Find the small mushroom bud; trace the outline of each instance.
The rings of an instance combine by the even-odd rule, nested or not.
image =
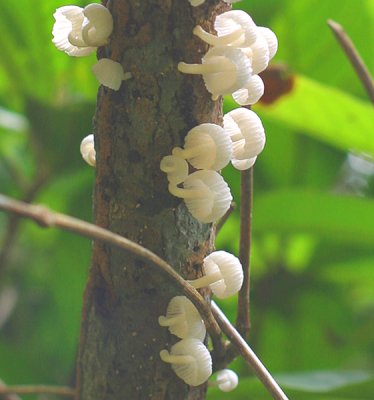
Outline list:
[[[158,321],[161,326],[167,327],[171,333],[182,339],[187,338],[195,338],[201,341],[203,341],[206,335],[206,328],[198,311],[191,301],[186,296],[175,296],[170,301],[167,308],[166,316],[160,316]]]
[[[107,44],[109,36],[110,36],[113,30],[113,19],[111,14],[107,8],[103,5],[94,3],[86,6],[83,11],[84,16],[86,17],[88,22],[83,26],[82,33],[82,37],[85,43],[90,46],[94,46],[98,47]]]
[[[207,43],[214,46],[224,46],[228,45],[236,47],[249,47],[256,41],[257,35],[257,27],[250,16],[245,12],[241,10],[231,10],[217,16],[215,20],[214,27],[217,32],[217,36],[207,32],[199,25],[194,28],[193,33],[194,34]]]
[[[209,386],[218,386],[219,389],[224,392],[229,392],[233,390],[237,387],[238,383],[238,378],[237,374],[233,371],[229,369],[224,369],[217,372],[216,380],[215,382],[211,381],[209,382]]]
[[[205,123],[197,126],[190,130],[185,138],[184,150],[177,147],[173,149],[172,154],[182,158],[187,159],[192,166],[197,169],[204,169],[219,170],[225,167],[230,161],[232,154],[232,143],[229,135],[221,126],[210,123]]]
[[[95,47],[88,46],[83,40],[81,36],[81,31],[84,20],[83,8],[76,6],[64,6],[57,9],[53,15],[55,19],[52,32],[53,36],[52,42],[54,43],[58,50],[62,51],[71,56],[80,57],[85,56],[91,53],[95,50]]]
[[[189,175],[185,180],[182,189],[173,184],[169,184],[169,192],[177,197],[183,198],[190,213],[198,220],[204,223],[210,223],[215,221],[222,217],[229,208],[232,200],[230,190],[227,184],[218,172],[210,170],[200,170]]]
[[[120,87],[123,80],[131,79],[131,75],[128,71],[127,73],[124,72],[121,64],[117,62],[107,58],[102,58],[92,67],[92,71],[98,80],[102,85],[114,90],[119,90]]]
[[[224,128],[229,134],[233,143],[233,159],[243,160],[255,157],[263,150],[265,143],[265,132],[261,120],[253,111],[243,108],[237,108],[224,115]]]
[[[162,158],[160,165],[160,169],[167,174],[167,179],[171,184],[176,185],[183,182],[187,178],[189,170],[187,162],[182,158],[175,155],[169,155]]]
[[[215,296],[222,299],[226,298],[238,292],[242,286],[243,280],[243,273],[242,266],[238,258],[228,252],[222,251],[216,251],[204,258],[203,267],[204,276],[195,280],[188,281],[193,287],[198,288],[209,286]]]
[[[80,145],[80,150],[82,157],[90,166],[95,167],[96,165],[96,152],[94,146],[94,135],[90,134],[83,139]]]
[[[166,350],[161,350],[160,355],[161,360],[165,362],[170,363],[172,368],[178,377],[182,379],[185,383],[191,386],[198,386],[207,381],[212,373],[212,360],[209,351],[200,340],[192,338],[188,338],[180,341],[171,347],[170,353]]]
[[[269,60],[271,60],[275,55],[277,51],[278,47],[278,42],[277,37],[273,31],[266,27],[258,27],[257,29],[259,34],[264,37],[267,42],[268,47],[269,51]]]
[[[247,84],[252,74],[252,69],[250,61],[246,55],[240,50],[233,47],[225,46],[218,46],[210,49],[202,59],[202,64],[188,64],[181,61],[178,65],[178,70],[183,73],[192,74],[202,74],[206,88],[212,95],[212,100],[217,100],[220,95],[230,94],[243,87]]]
[[[242,88],[232,93],[233,99],[240,105],[253,105],[263,96],[264,92],[264,83],[259,75],[253,75],[250,79],[248,83]]]

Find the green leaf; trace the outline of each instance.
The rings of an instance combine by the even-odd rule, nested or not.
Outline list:
[[[291,233],[297,232],[304,233],[310,233],[336,241],[372,246],[374,242],[374,206],[373,201],[363,198],[357,198],[325,193],[301,190],[285,190],[270,193],[256,197],[254,203],[253,219],[255,232],[270,233],[268,232]]]
[[[368,381],[373,379],[374,375],[372,372],[361,370],[349,370],[345,371],[316,371],[285,374],[287,373],[276,375],[276,380],[285,387],[295,389],[302,391],[320,393],[327,392],[348,386]]]

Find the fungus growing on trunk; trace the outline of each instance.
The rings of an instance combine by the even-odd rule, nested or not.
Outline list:
[[[189,170],[188,163],[182,158],[178,156],[174,155],[169,155],[164,157],[163,157],[160,163],[160,169],[167,174],[167,178],[170,183],[176,185],[183,182],[187,178]]]
[[[96,152],[94,146],[94,135],[90,134],[83,139],[80,145],[80,151],[83,159],[91,166],[95,167],[96,165]]]
[[[233,160],[246,160],[255,157],[263,150],[265,143],[265,132],[261,120],[253,111],[243,108],[237,108],[224,115],[224,128],[229,134],[233,143]]]
[[[217,100],[220,95],[228,95],[245,86],[248,82],[252,74],[252,69],[250,61],[246,55],[241,50],[228,46],[218,46],[210,49],[202,59],[202,64],[188,64],[182,61],[178,65],[178,70],[183,73],[190,74],[199,74],[203,76],[204,82],[207,89],[212,95],[212,100]]]
[[[216,381],[209,381],[209,386],[218,386],[219,389],[224,392],[229,392],[233,390],[237,387],[238,383],[238,375],[233,371],[229,369],[225,369],[218,371],[216,377]]]
[[[218,172],[210,170],[200,170],[189,175],[183,182],[183,188],[180,188],[170,182],[169,187],[169,192],[177,197],[183,198],[188,209],[193,216],[198,220],[205,223],[210,223],[215,221],[222,217],[229,208],[232,200],[230,190],[227,184]]]
[[[212,373],[212,360],[209,351],[199,339],[189,338],[180,341],[171,347],[170,353],[166,350],[161,350],[160,355],[161,360],[165,362],[170,363],[172,368],[178,377],[182,379],[186,383],[191,386],[197,386],[207,381]]]
[[[234,101],[240,105],[252,105],[256,103],[263,96],[264,92],[264,83],[259,75],[253,75],[250,79],[248,83],[242,88],[232,93],[232,98],[233,96]]]
[[[101,58],[94,66],[93,64],[92,70],[97,79],[98,79],[99,83],[111,89],[115,90],[119,90],[123,80],[131,79],[131,75],[129,72],[125,73],[121,64],[117,62],[107,58]]]
[[[172,154],[176,156],[187,160],[195,169],[204,169],[219,170],[225,167],[230,161],[232,154],[232,143],[229,135],[221,126],[210,123],[204,123],[192,128],[185,137],[184,149],[179,148],[177,147],[172,150]]]
[[[200,315],[193,303],[185,296],[176,296],[172,298],[167,307],[166,316],[159,316],[158,321],[160,326],[167,327],[171,333],[182,339],[189,338],[195,338],[203,341],[206,335],[206,328]]]
[[[198,288],[209,286],[215,296],[222,299],[226,298],[238,292],[242,286],[243,280],[243,273],[242,266],[238,258],[228,252],[222,251],[216,251],[204,258],[203,267],[204,276],[195,280],[188,281],[193,287]]]
[[[193,34],[197,36],[202,40],[207,43],[214,46],[224,46],[228,45],[236,47],[249,47],[256,41],[257,35],[257,26],[249,15],[245,12],[241,10],[231,10],[217,16],[214,23],[214,27],[217,32],[217,35],[210,34],[204,30],[201,26],[197,25],[194,29]]]

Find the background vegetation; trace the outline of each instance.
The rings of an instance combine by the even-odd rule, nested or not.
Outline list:
[[[374,153],[373,110],[357,77],[327,26],[325,21],[330,17],[343,25],[372,71],[374,67],[373,51],[374,2],[370,0],[244,0],[237,5],[249,12],[258,24],[268,26],[276,32],[279,40],[279,52],[272,64],[282,65],[281,76],[288,82],[287,91],[271,104],[260,104],[253,109],[262,117],[267,133],[267,144],[255,167],[252,257],[252,326],[250,343],[268,368],[275,374],[292,399],[374,399],[374,210],[373,164],[361,157]],[[64,5],[61,0],[2,2],[0,17],[1,56],[0,61],[0,191],[8,195],[48,205],[52,208],[87,220],[91,220],[91,194],[95,172],[80,159],[79,143],[91,130],[97,84],[90,70],[95,58],[73,59],[57,51],[51,43],[52,15],[56,7]],[[8,384],[24,383],[71,384],[77,345],[82,294],[90,260],[90,244],[88,240],[58,231],[41,229],[29,222],[19,222],[0,213],[0,378]],[[243,362],[237,359],[232,366],[240,375],[240,386],[230,395],[209,389],[209,400],[224,399],[269,398]],[[236,253],[238,249],[239,215],[235,212],[218,235],[216,247]],[[239,172],[229,168],[224,171],[237,204],[240,199]],[[220,304],[231,319],[235,318],[236,299]],[[225,109],[233,107],[230,99],[226,99]],[[267,80],[269,86],[278,93],[271,81]],[[74,1],[80,6],[88,3],[83,1]]]

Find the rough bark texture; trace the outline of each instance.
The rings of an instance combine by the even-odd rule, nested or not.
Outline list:
[[[97,112],[94,121],[95,144],[97,152],[97,172],[94,199],[94,211],[96,223],[137,242],[152,250],[171,264],[187,279],[199,275],[202,258],[212,249],[212,230],[210,225],[198,223],[187,211],[183,202],[168,194],[166,177],[159,169],[160,158],[171,153],[172,147],[183,145],[183,139],[189,129],[202,122],[221,122],[221,103],[212,101],[200,77],[183,75],[177,71],[177,62],[182,61],[199,63],[208,47],[192,35],[192,29],[198,23],[211,31],[215,14],[222,12],[227,6],[211,0],[198,7],[191,7],[187,0],[111,0],[106,3],[114,18],[114,32],[108,47],[99,50],[99,57],[108,57],[120,62],[126,71],[130,71],[133,78],[123,83],[119,92],[101,87],[98,96]],[[195,388],[185,385],[159,357],[159,352],[178,340],[158,325],[158,316],[164,314],[169,300],[180,293],[163,273],[116,248],[94,243],[93,262],[85,294],[82,324],[80,357],[78,364],[78,397],[83,400],[165,399],[176,400],[205,398],[206,385]]]

